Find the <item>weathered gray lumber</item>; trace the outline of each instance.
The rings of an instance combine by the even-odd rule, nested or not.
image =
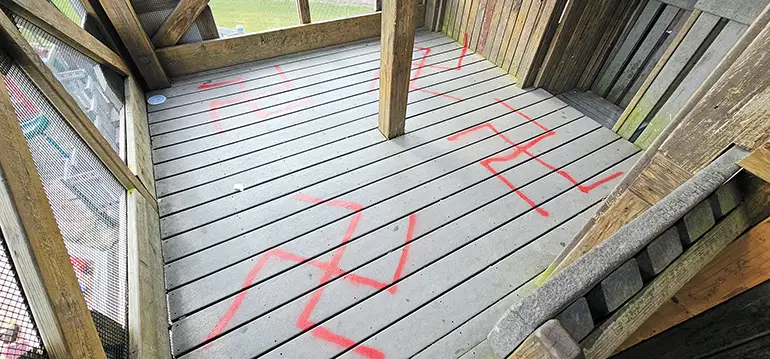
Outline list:
[[[498,72],[501,76],[484,82],[449,92],[450,95],[465,99],[461,102],[449,101],[445,98],[432,97],[424,101],[417,102],[406,110],[411,114],[407,122],[418,123],[427,121],[427,118],[422,119],[427,113],[447,119],[479,107],[491,106],[496,104],[486,96],[490,95],[507,98],[522,91],[514,87],[511,80],[503,77],[500,69],[491,69],[490,71]],[[237,176],[241,177],[263,162],[258,158],[241,157],[238,162],[231,161],[175,176],[172,180],[159,180],[156,185],[159,196],[165,196],[201,185],[224,181],[231,187]],[[335,147],[352,151],[383,141],[382,138],[362,138],[368,136],[368,132],[331,144],[322,144],[326,151],[334,154],[334,150],[330,149]],[[324,158],[306,158],[300,163],[313,164],[336,157],[335,156]],[[421,126],[406,124],[410,128],[417,131]],[[290,158],[296,160],[304,156],[300,155]],[[274,168],[286,168],[284,166]],[[434,123],[432,121],[425,125]],[[346,152],[337,152],[343,154]]]
[[[654,139],[682,108],[686,102],[711,73],[748,27],[748,26],[737,22],[731,21],[720,32],[706,51],[671,95],[653,117],[647,129],[637,140],[641,143],[650,143]]]
[[[582,339],[591,332],[594,326],[594,323],[588,302],[585,297],[580,297],[563,311],[555,318],[562,324],[571,337],[578,341]]]
[[[196,93],[186,97],[193,97],[191,103],[150,113],[150,129],[153,136],[175,131],[196,125],[213,123],[214,111],[219,119],[255,111],[255,106],[264,111],[274,107],[309,97],[321,93],[333,94],[347,86],[360,83],[369,83],[375,76],[379,65],[377,58],[367,62],[359,63],[349,60],[347,66],[330,71],[325,71],[306,76],[295,78],[288,76],[283,76],[275,69],[277,82],[270,82],[266,86],[253,89],[240,90],[241,85],[259,86],[260,81],[250,82],[242,85],[235,84],[209,90],[200,94]],[[432,55],[436,56],[445,52],[456,53],[458,57],[461,51],[456,43],[444,44],[443,49]],[[415,50],[414,55],[418,61],[424,52]],[[212,93],[223,93],[220,97],[208,96]]]
[[[626,122],[628,123],[641,124],[653,109],[659,101],[664,101],[668,98],[663,98],[670,86],[676,86],[680,83],[675,82],[679,75],[687,65],[698,49],[719,21],[719,17],[711,14],[702,12],[672,55],[663,67],[658,75],[628,116]],[[622,127],[619,133],[626,138],[630,138],[636,128],[633,126]]]
[[[720,253],[730,243],[749,227],[749,219],[744,206],[740,206],[732,212],[712,230],[707,233],[703,238],[687,251],[649,285],[591,334],[587,339],[581,342],[581,346],[586,354],[586,358],[607,358],[639,327],[664,303],[674,296],[678,290],[694,277],[697,273]]]
[[[522,302],[512,307],[489,334],[488,338],[496,353],[502,357],[510,353],[533,331],[548,319],[552,318],[574,300],[595,286],[602,278],[643,249],[647,244],[708,196],[737,171],[736,161],[746,156],[746,151],[736,148],[732,148],[673,192],[662,201],[652,207],[574,263],[551,278]]]
[[[628,88],[624,96],[619,100],[618,105],[622,108],[626,108],[631,102],[641,88],[659,65],[661,61],[668,61],[671,57],[664,59],[664,57],[674,41],[678,41],[677,38],[684,27],[690,23],[690,18],[692,14],[690,11],[680,11],[680,12],[666,31],[665,39],[650,56],[649,60],[640,71],[635,81]],[[686,31],[689,33],[689,27]]]
[[[671,5],[675,6],[682,9],[691,11],[694,10],[697,0],[661,0],[661,2]]]
[[[470,350],[461,356],[460,359],[500,359],[493,352],[491,347],[485,339]]]
[[[768,4],[769,0],[734,0],[730,1],[710,0],[698,0],[695,7],[704,11],[742,23],[746,25],[750,25]]]
[[[419,128],[424,126],[425,130],[413,131],[410,138],[388,146],[372,131],[329,145],[331,146],[288,159],[297,162],[306,158],[325,157],[335,159],[339,158],[341,162],[360,163],[359,160],[367,160],[372,157],[357,157],[371,152],[382,155],[387,154],[401,153],[405,147],[408,148],[441,138],[459,130],[467,128],[475,124],[456,116],[452,119],[449,114],[455,114],[453,107],[445,107],[439,110],[426,113],[409,120],[407,125]],[[217,220],[210,223],[197,220],[191,214],[196,212],[196,208],[162,219],[164,237],[179,235],[167,242],[175,245],[183,245],[191,239],[196,238],[193,242],[198,242],[193,246],[203,246],[216,243],[247,232],[267,222],[263,217],[254,215],[265,208],[253,207],[262,202],[249,201],[238,204],[237,200],[224,201],[220,199],[219,204],[229,203],[223,209],[229,214],[237,212],[237,216],[223,217],[223,213],[215,214],[202,212],[203,220]],[[522,107],[547,99],[550,95],[540,90],[517,95],[509,100],[513,106]],[[486,114],[490,117],[479,117],[478,122],[511,112],[504,107],[497,105],[492,107],[473,108],[474,114]],[[288,214],[294,211],[289,208],[307,208],[309,204],[301,206],[291,205],[279,211]],[[354,152],[361,144],[372,145],[379,142],[379,146],[368,146],[363,153]],[[236,192],[242,199],[247,196],[262,195],[253,193],[258,191]],[[210,238],[200,243],[200,234],[209,237],[217,233],[218,238]],[[239,218],[250,218],[255,219],[244,224]],[[279,213],[267,214],[271,218],[279,218]],[[232,228],[234,222],[239,222],[240,229]],[[476,101],[465,101],[458,104],[469,105]],[[437,118],[448,118],[449,120],[432,122]],[[278,163],[276,167],[287,167],[287,163]],[[270,170],[271,166],[262,166],[261,171]],[[226,207],[237,204],[238,210]],[[287,194],[285,187],[280,193]],[[351,154],[343,158],[342,154]],[[321,193],[314,194],[322,197]]]
[[[622,109],[610,102],[590,92],[581,92],[577,90],[572,90],[561,94],[557,96],[589,117],[606,127],[611,129],[622,113]]]
[[[306,148],[334,141],[306,138],[325,129],[343,131],[344,138],[371,129],[366,119],[376,114],[377,90],[369,91],[370,86],[366,83],[350,87],[351,91],[361,91],[350,97],[340,97],[336,100],[314,106],[309,104],[326,96],[316,95],[308,101],[301,102],[299,106],[290,105],[285,113],[280,109],[273,115],[261,115],[257,113],[251,113],[218,121],[216,126],[201,126],[153,138],[153,142],[166,142],[161,140],[172,140],[174,145],[154,150],[156,176],[161,179],[254,153],[275,144],[280,144],[292,149],[281,151],[283,157],[299,152]],[[435,93],[444,93],[458,90],[461,86],[469,81],[484,82],[500,76],[496,71],[492,71],[487,62],[480,61],[467,65],[468,75],[459,77],[446,71],[427,77],[421,83],[421,87],[434,93],[412,90],[409,103],[413,106],[419,102],[435,97]],[[444,97],[444,103],[457,102],[457,99]],[[294,138],[304,138],[299,142],[289,144]],[[207,133],[202,136],[189,136],[193,133]],[[266,130],[271,132],[255,132],[258,130]],[[262,157],[266,163],[269,158]]]
[[[632,56],[639,43],[643,40],[649,25],[655,20],[655,16],[661,7],[665,5],[656,0],[649,0],[642,11],[622,43],[615,44],[619,50],[614,51],[614,56],[609,59],[601,71],[599,76],[591,89],[592,92],[602,97],[606,96],[612,87],[616,80],[623,70],[627,62]]]
[[[195,309],[225,295],[237,292],[241,286],[241,280],[232,278],[244,278],[249,271],[255,258],[245,263],[237,262],[263,252],[272,243],[281,243],[275,240],[252,241],[232,241],[167,266],[168,282],[183,283],[217,269],[229,263],[239,263],[235,266],[171,292],[179,292],[178,299],[170,299],[180,311],[179,315]],[[357,227],[358,233],[366,233],[404,217],[405,212],[417,210],[454,191],[463,191],[464,187],[473,185],[479,181],[492,182],[499,181],[485,171],[479,171],[474,160],[490,149],[497,151],[505,149],[498,138],[490,138],[457,152],[443,160],[426,163],[423,167],[432,167],[451,161],[465,162],[468,157],[470,165],[435,182],[422,184],[428,178],[416,177],[417,187],[405,193],[394,192],[400,196],[364,210],[369,215],[361,219]],[[335,224],[309,233],[279,248],[309,257],[315,256],[338,243],[339,238],[331,234],[348,223],[349,219],[343,218]],[[459,216],[469,207],[488,197],[477,195],[464,194],[467,198],[464,206],[458,206],[440,211],[432,208],[424,210],[428,219],[423,219],[420,228],[428,230],[433,226],[440,226],[455,213]],[[612,137],[604,136],[587,137],[577,145],[547,155],[546,159],[558,165],[562,159],[554,156],[559,153],[567,161],[567,153],[586,153],[590,149],[608,142]],[[387,183],[380,182],[369,188],[364,188],[348,194],[339,199],[361,198],[360,204],[376,203],[377,198],[386,198],[393,189],[388,189]],[[557,144],[589,130],[584,122],[560,129],[565,137],[552,136],[542,144],[546,149],[549,143]],[[522,171],[522,181],[535,177],[543,171],[539,164],[528,162],[515,170]],[[524,140],[540,133],[527,126],[506,133],[513,140]],[[272,236],[284,240],[286,231],[280,222],[274,226],[278,232]],[[505,170],[525,159],[500,164],[500,171]],[[219,293],[204,292],[204,288],[218,285]],[[551,122],[544,118],[544,123],[559,124],[555,121],[567,121],[555,116]],[[347,181],[343,178],[337,186],[343,186],[356,177],[351,175]],[[375,251],[377,246],[370,244],[366,251]],[[455,147],[453,143],[446,141],[446,147]],[[358,260],[365,260],[367,256],[358,256]],[[315,211],[323,215],[322,207]],[[378,194],[374,198],[366,193]],[[218,259],[213,262],[205,257]],[[478,184],[475,188],[484,188]],[[178,314],[172,311],[172,317]],[[402,181],[410,178],[404,176]],[[419,197],[412,194],[420,193]]]
[[[292,79],[314,75],[327,69],[332,70],[339,68],[338,63],[355,64],[366,62],[370,62],[379,58],[379,49],[375,46],[369,46],[342,51],[330,52],[324,56],[315,56],[297,61],[273,61],[273,66],[264,66],[250,71],[247,69],[235,72],[231,71],[226,74],[217,74],[217,76],[198,76],[196,82],[187,84],[176,85],[170,88],[151,93],[167,96],[167,101],[162,104],[149,106],[150,112],[154,112],[179,106],[206,98],[218,97],[228,94],[228,90],[233,92],[254,89],[262,87],[283,81],[275,69],[278,65],[285,75]],[[425,47],[436,47],[436,51],[442,51],[453,48],[448,44],[451,40],[431,34],[424,34],[415,38],[415,43]],[[421,57],[425,52],[416,49],[414,55]],[[239,79],[240,83],[230,83]]]
[[[637,264],[635,259],[631,259],[616,269],[599,282],[596,286],[587,293],[586,297],[594,319],[601,319],[618,308],[641,289],[643,285],[642,278]]]
[[[676,228],[672,227],[656,238],[644,249],[636,257],[642,277],[646,281],[648,281],[657,275],[684,251]]]
[[[535,330],[509,358],[510,359],[582,359],[583,357],[580,346],[570,335],[558,320],[551,319]]]
[[[680,239],[684,245],[688,246],[693,244],[715,224],[715,220],[709,200],[704,200],[687,213],[677,225]]]
[[[737,206],[742,201],[741,192],[738,181],[736,180],[731,180],[717,190],[711,198],[711,204],[712,210],[717,219],[721,218]]]
[[[657,59],[651,58],[651,54],[655,52],[656,48],[660,43],[661,38],[675,35],[667,33],[672,22],[677,20],[680,9],[676,7],[667,5],[658,17],[653,25],[647,33],[615,81],[606,97],[611,102],[618,104],[623,96],[627,91],[637,77],[647,61],[657,62]]]
[[[546,197],[533,197],[537,203],[550,197],[556,192],[566,190],[564,194],[544,205],[551,214],[547,219],[532,209],[523,216],[511,221],[511,207],[526,208],[530,207],[522,202],[500,201],[437,231],[413,244],[409,252],[415,254],[404,269],[404,279],[398,283],[396,294],[382,290],[341,314],[321,322],[328,329],[357,341],[384,327],[395,319],[419,307],[436,296],[452,288],[486,267],[501,255],[515,251],[518,247],[545,232],[549,226],[532,224],[559,222],[571,217],[579,210],[596,203],[611,185],[606,184],[599,190],[586,194],[576,189],[568,190],[572,186],[555,173],[549,176],[554,182],[544,179],[534,184],[543,190],[530,189],[533,196],[540,193]],[[295,326],[291,325],[291,320],[308,299],[304,296],[248,324],[244,328],[229,333],[213,342],[209,354],[220,352],[233,347],[228,343],[243,343],[242,336],[261,327],[270,328],[276,336],[293,335],[299,332]],[[286,343],[270,351],[265,357],[280,357],[280,353],[292,353],[300,357],[330,357],[340,352],[344,348],[328,345],[318,345],[311,332],[306,332]],[[326,285],[326,293],[346,293],[343,297],[354,301],[372,290],[368,288],[352,287],[340,279]],[[340,299],[315,308],[314,318],[327,318],[346,306],[347,302]],[[236,356],[256,354],[271,347],[252,341],[249,347],[241,346],[230,354]],[[481,226],[503,226],[470,245],[465,241],[483,230]],[[576,165],[568,168],[578,180],[585,180],[588,173],[596,170]],[[600,171],[601,177],[631,165],[636,158],[629,158],[617,166],[611,166],[608,171]],[[615,151],[615,156],[597,156],[592,160],[604,162],[599,168],[606,168],[619,153]],[[365,270],[357,271],[360,276],[376,275],[384,270],[368,265]],[[458,241],[467,243],[461,248],[444,257],[446,250],[436,250],[435,247],[458,246]],[[396,259],[401,253],[396,252],[382,258]],[[425,260],[432,264],[416,273],[415,271],[426,265]],[[189,354],[194,358],[199,355],[197,350]],[[357,315],[362,312],[370,314],[364,317]],[[479,258],[470,263],[466,258]],[[506,198],[511,198],[516,195],[511,193]],[[499,253],[495,257],[489,253]]]

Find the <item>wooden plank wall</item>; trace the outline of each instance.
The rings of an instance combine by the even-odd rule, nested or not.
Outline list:
[[[559,18],[567,0],[445,0],[443,10],[443,20],[440,26],[441,31],[473,51],[483,56],[517,78],[519,86],[528,87],[534,83],[538,70],[544,58],[557,27]]]
[[[548,270],[541,280],[571,263],[681,184],[688,178],[709,163],[733,143],[753,150],[767,142],[770,131],[770,113],[766,105],[770,94],[770,76],[765,70],[770,64],[770,11],[766,8],[714,70],[715,76],[709,76],[659,138],[655,140],[642,159],[637,163],[599,211],[587,224]],[[760,268],[767,260],[756,251],[749,253],[746,249],[747,241],[737,241],[733,248],[729,248],[707,266],[706,271],[723,274],[700,278],[699,288],[708,288],[724,295],[709,296],[701,312],[769,278],[767,270],[750,270],[744,280],[724,280],[725,275],[735,277],[734,266],[739,264],[743,267]],[[745,185],[751,223],[758,223],[768,217],[770,190],[770,183],[754,179]],[[647,322],[659,331],[673,326],[667,309],[675,308],[688,312],[676,298],[665,305]]]
[[[751,20],[756,17],[758,11],[756,6],[748,6],[740,1],[714,8],[708,1],[699,1],[679,33],[669,45],[665,53],[652,71],[645,75],[646,79],[634,92],[628,91],[619,105],[626,108],[613,130],[643,148],[648,148],[653,141],[705,80],[747,29]],[[608,79],[612,78],[610,71],[605,71],[590,89],[601,96],[606,96]],[[611,62],[617,64],[623,62],[624,58],[619,54]],[[636,40],[630,35],[623,45],[628,45]],[[757,2],[766,5],[767,1],[762,0]],[[608,99],[612,101],[617,100],[610,95]]]

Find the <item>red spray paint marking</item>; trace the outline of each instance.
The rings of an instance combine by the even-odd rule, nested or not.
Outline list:
[[[421,88],[415,87],[414,82],[421,77],[423,69],[426,67],[430,67],[448,70],[461,70],[462,66],[462,61],[467,51],[468,38],[466,33],[465,46],[462,51],[461,56],[458,60],[458,65],[452,68],[440,66],[426,65],[427,58],[432,49],[428,47],[413,46],[416,50],[423,51],[423,55],[417,62],[413,62],[412,65],[417,67],[416,68],[410,80],[409,85],[409,90],[419,91],[438,96],[449,98],[458,101],[462,101],[462,99],[458,97]],[[380,75],[380,70],[378,69],[373,79],[370,83],[370,88],[369,92],[375,91]]]
[[[217,112],[218,108],[239,102],[244,102],[249,104],[255,116],[259,119],[265,119],[278,114],[297,108],[303,104],[313,102],[308,98],[291,102],[276,110],[268,112],[259,108],[253,101],[265,96],[294,88],[290,80],[279,66],[275,65],[274,67],[278,73],[282,80],[283,85],[254,95],[244,93],[237,97],[223,100],[218,100],[210,102],[210,115],[218,134],[224,131],[221,126]],[[238,87],[241,91],[245,90],[244,79],[240,77],[236,79],[219,83],[202,85],[211,88],[231,84],[238,83]]]
[[[242,83],[243,79],[239,76],[238,78],[230,80],[214,83],[210,83],[202,84],[197,88],[202,89],[209,89],[227,85],[237,83]]]
[[[342,245],[335,250],[332,260],[328,263],[316,260],[309,261],[305,258],[279,249],[270,250],[263,255],[248,274],[242,286],[242,292],[238,294],[228,310],[205,339],[207,341],[211,340],[220,334],[226,327],[241,305],[247,293],[247,289],[270,258],[276,257],[282,259],[311,265],[324,271],[323,275],[319,281],[322,286],[336,276],[342,275],[345,271],[338,266],[347,244],[352,237],[363,213],[361,204],[342,201],[329,201],[322,204],[346,208],[357,213],[353,215],[342,240]],[[391,283],[384,283],[371,278],[364,277],[353,273],[347,274],[342,278],[357,284],[365,285],[377,289],[381,289],[399,280],[405,266],[409,248],[414,235],[414,229],[416,222],[416,215],[412,213],[409,217],[409,223],[404,246]],[[317,324],[309,319],[326,287],[322,287],[313,292],[308,303],[298,318],[296,324],[301,329],[306,330]],[[344,348],[349,348],[357,344],[353,340],[337,334],[322,326],[318,326],[310,330],[311,334],[321,339],[338,345]],[[384,359],[384,353],[371,347],[361,345],[354,348],[353,351],[363,356],[374,359]],[[294,199],[315,203],[323,203],[321,199],[311,197],[299,194]],[[387,291],[394,294],[397,288],[394,284]],[[213,341],[203,348],[208,349],[213,343]]]
[[[537,206],[537,204],[524,194],[513,184],[506,178],[491,166],[492,163],[509,161],[523,154],[528,156],[537,162],[550,170],[555,171],[574,185],[577,185],[580,191],[587,193],[603,184],[616,178],[622,175],[622,171],[616,172],[589,185],[580,185],[570,174],[563,170],[558,170],[553,166],[529,152],[529,149],[544,139],[557,133],[549,129],[535,120],[501,100],[497,98],[495,100],[513,112],[542,129],[545,133],[522,145],[518,145],[496,129],[494,125],[488,122],[471,128],[448,137],[448,141],[453,141],[467,134],[478,130],[489,129],[509,144],[514,147],[514,151],[505,155],[499,155],[483,159],[479,163],[500,180],[525,202],[543,216],[549,216],[548,212]]]

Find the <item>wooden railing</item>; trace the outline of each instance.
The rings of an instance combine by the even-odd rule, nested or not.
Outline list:
[[[131,23],[138,24],[127,2],[104,0],[104,9],[95,9],[87,0],[80,3],[95,23],[103,42],[71,20],[46,0],[1,0],[0,5],[7,10],[0,13],[0,48],[24,74],[85,146],[124,189],[127,200],[123,213],[127,213],[127,225],[121,227],[127,237],[124,262],[127,269],[128,315],[127,322],[131,356],[137,358],[159,358],[170,357],[168,325],[160,251],[159,224],[150,149],[143,83],[155,88],[168,84],[165,73],[155,60],[154,50],[147,56],[131,50],[143,45],[151,46],[145,34],[129,42],[123,41],[138,66],[119,54],[121,40],[114,37],[113,24],[121,35],[129,33],[125,25]],[[40,174],[17,117],[20,112],[33,111],[18,102],[18,93],[10,95],[0,74],[0,172],[5,180],[0,191],[0,223],[24,292],[46,349],[52,358],[105,358],[105,352],[80,287],[61,232],[42,184]],[[125,148],[125,157],[116,151],[20,31],[12,16],[18,16],[41,29],[75,51],[114,72],[123,82],[125,137],[122,144]],[[104,10],[114,21],[98,16]],[[139,79],[134,71],[137,67],[143,76]]]

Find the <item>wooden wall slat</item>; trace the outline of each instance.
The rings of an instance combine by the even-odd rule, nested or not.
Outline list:
[[[515,26],[518,15],[525,0],[512,0],[511,7],[506,23],[506,27],[505,27],[496,58],[492,61],[499,66],[503,67],[508,48],[511,42],[512,42],[513,30]]]
[[[500,64],[500,65],[507,73],[512,65],[518,45],[522,41],[521,37],[527,16],[530,12],[533,5],[537,0],[522,0],[522,3],[517,15],[511,34],[510,42],[509,42],[504,59]]]
[[[488,2],[493,0],[478,0],[478,4],[476,4],[474,11],[474,18],[473,25],[469,33],[470,34],[469,41],[469,47],[473,52],[478,52],[478,45],[482,27],[486,16],[487,6]]]
[[[503,8],[505,4],[506,0],[488,0],[494,3],[494,7],[491,11],[488,23],[485,19],[485,23],[482,28],[482,32],[480,42],[478,46],[483,57],[490,59],[498,29],[502,20],[501,17],[503,12]]]
[[[635,94],[635,98],[628,105],[613,129],[624,137],[629,138],[671,86],[676,86],[676,79],[696,52],[699,47],[719,21],[719,17],[696,10],[677,36],[677,41],[674,41],[660,61],[658,71],[654,70],[647,79],[647,83]]]
[[[507,71],[515,76],[516,76],[527,46],[532,38],[532,32],[539,18],[545,3],[543,0],[532,0],[529,10],[524,20],[519,37],[520,37],[513,55],[510,67]],[[521,84],[522,78],[517,78]]]
[[[643,40],[649,28],[655,21],[660,10],[664,5],[656,0],[649,0],[629,33],[623,42],[618,45],[618,49],[612,59],[608,61],[600,76],[590,90],[601,97],[606,97],[617,79],[621,74],[626,65],[639,45]]]
[[[541,64],[547,52],[549,43],[553,37],[557,27],[558,18],[561,16],[561,11],[566,4],[567,0],[545,0],[542,5],[535,26],[531,32],[531,35],[517,70],[517,77],[523,87],[530,87],[534,82]]]
[[[466,1],[470,2],[470,0],[457,0],[457,9],[455,13],[453,28],[453,34],[452,38],[456,40],[464,38],[462,33],[461,35],[461,27],[463,23],[463,20],[465,12],[465,5]]]
[[[520,0],[504,0],[502,3],[502,11],[494,33],[494,38],[492,41],[491,46],[487,45],[489,52],[485,57],[494,63],[497,63],[499,54],[506,34],[506,29],[509,22],[514,4],[514,2],[518,2],[520,5]]]

